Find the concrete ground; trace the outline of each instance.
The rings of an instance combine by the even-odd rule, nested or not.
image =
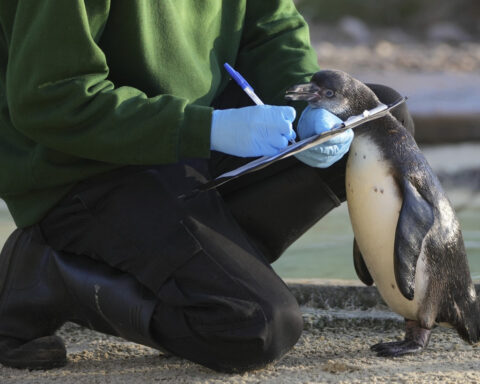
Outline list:
[[[258,383],[467,383],[480,383],[480,350],[463,342],[452,329],[435,328],[429,348],[420,355],[395,358],[380,358],[370,351],[369,346],[382,341],[393,341],[403,338],[403,321],[384,306],[374,288],[360,286],[355,283],[323,281],[307,282],[300,284],[290,282],[290,287],[301,304],[304,315],[305,331],[296,346],[281,360],[263,369],[243,374],[221,374],[176,357],[166,356],[152,349],[87,330],[73,324],[66,324],[59,333],[65,339],[68,352],[68,363],[66,367],[49,371],[26,371],[0,367],[0,380],[1,384],[14,383],[35,383],[42,384],[58,382],[63,384],[94,383],[233,383],[237,384]]]

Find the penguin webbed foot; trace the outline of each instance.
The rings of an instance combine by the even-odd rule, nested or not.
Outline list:
[[[412,340],[402,340],[404,341],[395,342],[379,343],[374,345],[370,347],[372,351],[376,352],[377,356],[384,357],[396,357],[408,354],[413,354],[421,352],[425,347]]]
[[[406,323],[406,334],[404,340],[396,342],[379,343],[370,347],[372,351],[376,352],[378,356],[385,357],[396,357],[408,354],[415,354],[424,350],[428,345],[430,339],[431,331],[430,329],[422,328],[417,321],[407,320]]]

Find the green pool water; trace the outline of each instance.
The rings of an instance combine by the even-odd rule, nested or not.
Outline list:
[[[347,279],[357,279],[353,264],[352,248],[353,234],[348,215],[347,204],[343,205],[333,211],[317,224],[286,251],[279,260],[274,263],[273,267],[283,278],[324,278]],[[475,280],[480,280],[480,207],[470,206],[457,212],[461,225],[467,251],[472,276]]]

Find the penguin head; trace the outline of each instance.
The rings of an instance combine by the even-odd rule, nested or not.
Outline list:
[[[323,70],[314,74],[314,75],[309,83],[296,85],[287,90],[285,98],[288,100],[300,100],[307,101],[312,107],[325,109],[344,120],[350,116],[361,114],[364,110],[373,108],[379,105],[380,102],[374,93],[364,84],[342,71],[336,70]]]

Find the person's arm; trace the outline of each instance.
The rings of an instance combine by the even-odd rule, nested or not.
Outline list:
[[[310,43],[308,27],[305,21],[295,8],[292,0],[247,0],[247,9],[245,25],[240,51],[236,63],[238,69],[254,87],[261,99],[268,103],[280,105],[285,104],[285,90],[298,83],[309,82],[313,74],[319,70],[316,53]],[[301,161],[313,167],[325,168],[337,161],[347,153],[353,138],[353,131],[348,132],[324,143],[295,155]],[[300,140],[330,129],[340,120],[335,116],[318,110],[309,108],[305,109],[307,103],[295,104],[299,117],[297,128]]]
[[[235,64],[238,71],[243,74],[264,102],[268,104],[285,105],[284,97],[286,89],[295,84],[309,81],[312,75],[319,70],[316,54],[310,43],[308,27],[305,21],[295,8],[292,0],[247,0],[247,5],[244,29],[239,53]]]
[[[100,28],[108,16],[108,6],[102,13],[100,9],[107,1],[97,0],[96,19],[90,19],[83,0],[19,0],[10,41],[7,75],[7,101],[14,126],[25,135],[47,147],[83,158],[118,164],[149,164],[175,162],[182,157],[208,157],[210,152],[210,132],[212,109],[189,104],[188,100],[168,95],[163,95],[149,98],[139,90],[128,86],[117,87],[108,79],[109,71],[104,53],[95,42],[91,28]]]

